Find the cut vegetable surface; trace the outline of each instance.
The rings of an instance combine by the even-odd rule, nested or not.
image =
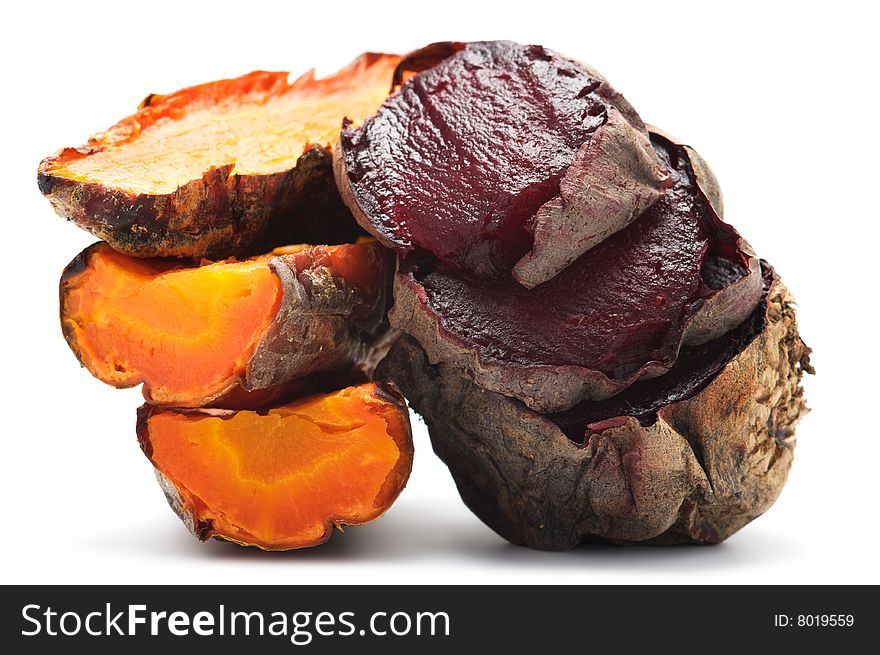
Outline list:
[[[292,242],[335,243],[349,240],[357,227],[336,192],[329,149],[336,141],[343,118],[359,122],[374,112],[388,95],[398,56],[367,53],[333,76],[316,80],[311,72],[289,83],[287,73],[255,72],[241,77],[199,85],[167,95],[149,95],[140,110],[78,148],[66,148],[39,164],[39,185],[58,213],[110,243],[115,249],[134,256],[219,257],[252,253],[256,243],[265,248],[268,229],[276,245]]]
[[[397,81],[405,80],[396,94],[359,128],[346,126],[335,154],[337,179],[344,198],[364,228],[388,245],[404,251],[419,247],[433,254],[450,267],[485,278],[514,276],[523,286],[532,287],[551,278],[581,254],[631,222],[660,195],[669,178],[649,144],[644,124],[629,104],[596,72],[540,46],[526,46],[506,41],[435,44],[407,56],[396,70]]]
[[[597,245],[548,282],[530,291],[512,280],[481,281],[430,260],[420,261],[412,256],[405,260],[396,279],[392,324],[417,338],[433,361],[442,361],[464,368],[485,388],[518,398],[537,411],[560,412],[585,399],[604,399],[617,393],[639,379],[661,375],[673,367],[682,344],[698,344],[717,338],[748,318],[761,296],[761,277],[758,262],[733,228],[722,222],[700,185],[687,149],[657,134],[652,136],[658,156],[668,170],[674,185],[638,219]]]
[[[193,407],[205,405],[238,388],[249,391],[273,388],[312,373],[370,365],[387,331],[386,308],[394,258],[375,241],[371,241],[336,246],[292,247],[245,261],[223,261],[191,267],[159,259],[140,260],[117,253],[105,243],[95,244],[79,255],[66,269],[61,282],[61,321],[66,339],[84,366],[99,379],[120,388],[143,383],[145,396],[154,403]]]
[[[384,513],[406,484],[414,457],[407,403],[424,418],[434,450],[447,465],[465,504],[504,539],[531,547],[559,551],[596,538],[619,543],[719,543],[770,508],[784,485],[793,457],[796,424],[807,411],[800,378],[813,370],[787,288],[725,217],[720,185],[696,150],[653,127],[593,68],[544,47],[504,41],[442,41],[404,55],[365,54],[329,78],[258,72],[146,98],[139,110],[79,148],[65,148],[40,163],[37,182],[57,213],[102,238],[70,262],[59,283],[62,333],[79,361],[99,380],[121,388],[142,384],[146,403],[138,410],[137,437],[171,506],[200,541],[215,538],[272,551],[324,544],[334,528],[365,523]]]
[[[406,484],[411,469],[413,452],[408,415],[404,399],[391,387],[366,384],[327,394],[307,397],[283,406],[262,411],[178,410],[144,406],[138,412],[138,434],[142,449],[153,464],[170,504],[200,540],[216,537],[269,550],[291,549],[321,544],[330,537],[333,526],[357,525],[373,520],[386,511]]]
[[[591,536],[622,543],[719,543],[768,509],[780,494],[792,462],[796,424],[807,411],[800,382],[803,373],[812,371],[808,349],[799,336],[790,295],[771,270],[767,269],[765,298],[747,323],[730,335],[690,353],[665,376],[638,383],[616,398],[603,402],[589,402],[564,415],[541,415],[512,398],[485,390],[460,370],[441,362],[432,363],[416,340],[404,335],[380,365],[377,375],[395,380],[428,425],[434,450],[448,465],[464,502],[490,527],[513,543],[549,550],[570,549]]]

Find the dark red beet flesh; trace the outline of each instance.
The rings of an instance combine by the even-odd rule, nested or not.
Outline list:
[[[720,338],[695,346],[686,346],[682,348],[675,366],[663,376],[637,382],[612,398],[602,401],[586,401],[564,412],[547,415],[568,437],[577,443],[582,443],[591,430],[590,426],[621,416],[633,416],[644,426],[652,425],[657,419],[657,412],[669,404],[686,400],[693,397],[706,387],[734,357],[745,349],[764,329],[766,324],[766,299],[775,275],[772,268],[762,260],[763,287],[764,293],[761,301],[747,320]]]
[[[346,128],[340,137],[348,181],[358,204],[379,239],[402,250],[419,248],[432,253],[449,267],[485,278],[504,276],[531,247],[531,221],[539,207],[560,194],[560,181],[578,150],[608,119],[610,87],[580,66],[540,47],[500,41],[464,44],[442,44],[425,50],[432,56],[411,61],[411,70],[421,70],[357,130]]]
[[[713,293],[712,287],[727,286],[747,273],[738,259],[728,260],[723,257],[735,251],[735,233],[718,221],[696,183],[692,169],[680,150],[658,135],[652,138],[659,157],[669,170],[674,185],[636,221],[599,244],[550,281],[530,291],[511,281],[478,281],[438,264],[433,266],[415,265],[409,272],[425,290],[427,304],[447,334],[477,348],[483,362],[494,361],[525,365],[574,365],[599,371],[614,380],[624,380],[650,361],[671,367],[678,353],[686,323],[693,316],[701,300]]]

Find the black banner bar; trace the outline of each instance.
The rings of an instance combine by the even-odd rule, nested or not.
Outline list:
[[[832,647],[846,653],[878,636],[878,611],[872,587],[566,586],[503,586],[499,587],[425,586],[287,586],[77,587],[5,587],[2,602],[3,645],[13,645],[11,652],[61,652],[66,647],[88,648],[88,653],[115,653],[135,643],[161,648],[163,653],[188,652],[194,646],[214,647],[223,642],[239,647],[254,647],[258,653],[331,653],[367,646],[384,652],[448,653],[454,648],[492,645],[492,652],[543,653],[549,648],[569,647],[585,653],[592,648],[614,646],[620,653],[645,648],[729,652],[737,648],[766,652],[773,647]]]

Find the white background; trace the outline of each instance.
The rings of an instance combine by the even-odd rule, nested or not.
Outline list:
[[[878,135],[877,15],[868,15],[870,3],[721,3],[537,2],[276,2],[212,2],[199,8],[188,2],[90,3],[7,2],[0,29],[3,222],[0,438],[3,528],[0,579],[4,583],[92,582],[125,583],[321,583],[352,582],[735,583],[880,582],[877,565],[879,444],[877,379]],[[271,555],[218,542],[198,545],[169,510],[133,435],[140,390],[118,391],[104,386],[79,367],[60,334],[57,315],[57,281],[64,265],[94,239],[56,216],[36,188],[38,160],[64,145],[76,145],[130,113],[148,92],[163,92],[256,69],[331,72],[365,50],[406,51],[432,41],[495,38],[541,43],[599,68],[646,119],[697,147],[723,183],[727,217],[777,269],[797,297],[803,336],[814,349],[818,377],[806,381],[811,413],[802,421],[791,479],[775,507],[721,546],[666,549],[591,547],[564,553],[535,552],[506,544],[463,507],[445,468],[433,454],[422,424],[416,424],[416,462],[409,486],[386,517],[335,536],[326,547]]]

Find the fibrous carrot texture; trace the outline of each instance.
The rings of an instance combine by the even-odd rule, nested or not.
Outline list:
[[[82,364],[99,379],[118,388],[144,383],[145,397],[153,403],[192,407],[205,405],[238,388],[249,391],[272,388],[313,373],[368,365],[387,332],[386,313],[393,258],[373,240],[354,244],[278,249],[275,253],[241,261],[225,261],[189,266],[157,259],[141,260],[119,254],[103,242],[85,249],[66,269],[60,285],[62,327],[68,342]]]
[[[366,53],[335,75],[317,80],[311,71],[290,83],[286,72],[254,72],[238,78],[207,83],[165,95],[149,95],[137,113],[89,139],[85,146],[64,149],[40,162],[38,184],[58,214],[73,221],[126,254],[137,256],[220,257],[249,253],[257,243],[265,245],[267,229],[276,240],[272,245],[294,242],[339,243],[351,239],[357,228],[335,191],[329,147],[336,141],[344,117],[358,123],[374,112],[388,95],[398,56]]]
[[[317,545],[329,539],[333,526],[358,525],[375,519],[388,509],[405,485],[411,469],[413,451],[407,409],[402,397],[392,388],[370,383],[326,394],[308,397],[267,411],[177,410],[145,405],[138,412],[138,435],[143,450],[154,466],[170,504],[200,541],[215,537],[268,550],[281,550]]]

